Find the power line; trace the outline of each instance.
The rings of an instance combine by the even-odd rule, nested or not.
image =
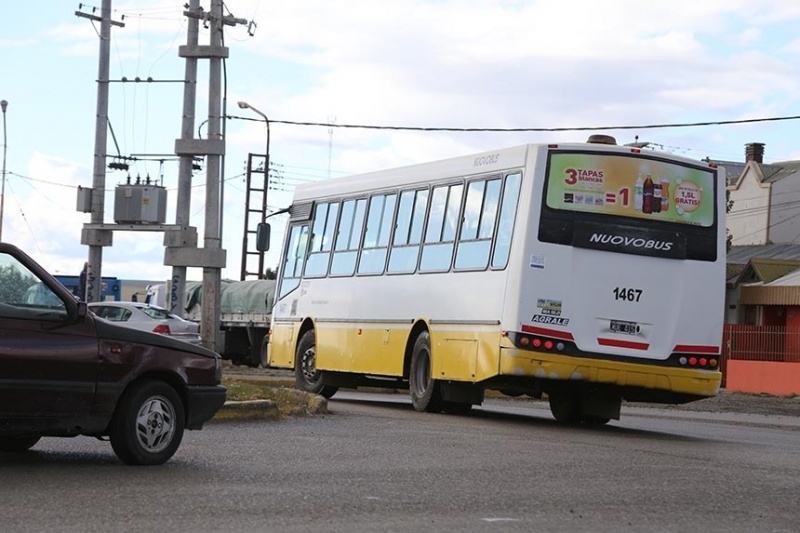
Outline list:
[[[769,225],[765,228],[760,228],[755,231],[749,233],[738,237],[734,235],[732,239],[733,243],[740,240],[762,232],[767,232],[771,229],[779,225],[800,217],[800,211],[798,213],[792,216]],[[795,241],[797,238],[795,236]]]
[[[677,128],[724,125],[784,121],[800,119],[800,115],[794,116],[770,117],[747,119],[680,123],[670,123],[635,125],[588,126],[570,127],[557,127],[487,128],[422,127],[414,126],[397,126],[354,124],[347,124],[332,122],[317,122],[278,120],[269,119],[271,123],[301,126],[316,126],[320,127],[383,130],[423,131],[470,132],[554,132],[577,131],[624,130],[644,129]],[[262,121],[263,120],[229,115],[224,118],[254,121]]]

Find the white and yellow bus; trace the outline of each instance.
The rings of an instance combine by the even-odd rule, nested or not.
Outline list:
[[[341,387],[373,386],[408,389],[415,410],[462,412],[483,401],[485,389],[548,399],[553,415],[558,421],[600,423],[619,418],[621,401],[682,403],[716,395],[720,385],[719,359],[724,308],[725,236],[724,171],[712,164],[664,153],[617,145],[611,136],[592,136],[587,143],[526,145],[457,158],[314,183],[296,188],[284,244],[268,349],[269,366],[294,369],[299,388],[330,397]]]

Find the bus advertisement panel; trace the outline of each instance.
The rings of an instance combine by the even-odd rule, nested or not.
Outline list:
[[[715,175],[707,168],[692,167],[672,162],[617,155],[585,153],[554,153],[550,159],[547,205],[554,209],[618,215],[709,227],[715,223],[714,181]]]

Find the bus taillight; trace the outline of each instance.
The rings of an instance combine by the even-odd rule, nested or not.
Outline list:
[[[719,362],[717,358],[708,358],[701,356],[683,356],[678,359],[678,363],[682,366],[687,366],[697,368],[701,368],[716,369]]]

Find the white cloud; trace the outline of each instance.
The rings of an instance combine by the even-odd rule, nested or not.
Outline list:
[[[281,120],[405,126],[472,128],[571,127],[686,122],[794,114],[799,89],[793,61],[800,50],[793,28],[800,17],[800,7],[783,0],[674,0],[668,4],[627,0],[610,2],[580,1],[397,0],[392,2],[315,0],[292,2],[234,0],[225,4],[235,16],[259,22],[255,37],[249,37],[244,26],[226,27],[228,114],[259,120],[258,114],[236,108],[235,101],[246,100],[276,121]],[[2,84],[17,91],[6,97],[14,105],[11,152],[33,178],[73,186],[91,186],[97,40],[93,24],[65,9],[50,26],[33,25],[36,17],[19,17],[26,27],[1,39],[0,50],[7,59],[19,55],[36,68]],[[349,129],[272,124],[270,132],[271,156],[283,175],[269,195],[271,207],[286,207],[292,186],[305,181],[426,161],[526,142],[584,140],[589,132],[460,133]],[[80,229],[89,216],[75,211],[75,190],[12,178],[6,205],[6,227],[27,247],[47,257],[49,268],[73,271],[84,263],[87,248],[80,245]],[[116,20],[125,14],[125,27],[112,29],[111,77],[180,79],[185,67],[176,50],[186,41],[182,5],[149,0],[114,4]],[[117,84],[112,84],[110,119],[123,153],[171,153],[180,130],[183,84]],[[627,130],[615,133],[622,142],[639,136],[694,155],[741,159],[743,139],[767,141],[767,158],[787,159],[798,151],[791,136],[776,134],[776,127],[755,124],[723,129]],[[263,122],[228,121],[224,228],[230,276],[238,275],[242,234],[243,184],[239,177],[247,152],[263,152],[266,135]],[[162,235],[117,232],[112,248],[104,250],[105,270],[123,276],[164,278]],[[200,62],[195,129],[206,135],[208,68]],[[192,189],[192,219],[202,246],[205,192]],[[165,185],[170,189],[167,222],[174,222],[177,163],[164,164]],[[107,176],[107,221],[112,219],[113,189],[125,176],[116,172]],[[158,162],[135,163],[130,174],[159,175]],[[81,119],[66,115],[64,102],[69,102]],[[20,48],[33,35],[37,46]],[[201,44],[208,41],[208,31],[201,29]],[[204,170],[192,182],[205,183]],[[109,152],[117,152],[109,136]],[[50,74],[33,82],[32,75]]]

